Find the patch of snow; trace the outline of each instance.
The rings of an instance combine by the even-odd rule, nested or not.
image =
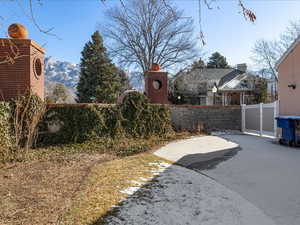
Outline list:
[[[123,190],[119,191],[124,194],[131,195],[137,191],[140,187],[130,187],[128,188],[127,188]]]
[[[149,165],[154,166],[156,166],[164,168],[171,166],[171,164],[163,162],[159,162],[157,163],[149,163]]]
[[[192,225],[259,225],[274,225],[273,221],[260,210],[239,195],[214,181],[196,172],[176,165],[172,165],[167,168],[145,186],[127,189],[126,193],[133,194],[121,203],[116,213],[107,218],[106,224],[117,225],[181,225],[187,224]]]
[[[139,179],[142,181],[147,181],[151,179],[148,178],[140,177]]]
[[[130,182],[136,186],[130,187],[125,189],[120,191],[120,192],[124,194],[131,195],[138,191],[142,185],[146,184],[144,183],[154,178],[152,177],[154,176],[158,175],[165,170],[165,168],[170,166],[171,164],[160,162],[162,163],[150,163],[148,164],[152,166],[156,166],[159,168],[154,168],[150,170],[153,176],[148,178],[139,178],[144,181],[146,181],[144,182],[134,181],[132,181]]]
[[[146,183],[143,182],[135,181],[130,182],[133,183],[135,185],[140,186]]]

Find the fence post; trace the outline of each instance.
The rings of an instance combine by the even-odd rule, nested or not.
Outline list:
[[[276,101],[274,101],[273,105],[274,103],[274,136],[277,137],[277,122],[276,118],[278,115],[278,107],[277,109],[278,102]]]
[[[242,121],[240,122],[242,122],[241,127],[241,131],[244,132],[245,132],[245,114],[246,106],[247,105],[243,104],[241,106],[241,112],[242,116],[241,117]]]
[[[260,136],[264,135],[263,134],[263,103],[260,103],[259,106],[260,122]]]

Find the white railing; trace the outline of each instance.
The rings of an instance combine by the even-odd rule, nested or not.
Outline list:
[[[251,105],[241,105],[242,109],[241,108],[242,116],[242,124],[241,126],[242,132],[255,133],[260,135],[261,136],[265,135],[278,137],[277,136],[277,126],[276,119],[275,119],[278,115],[278,103],[276,100],[275,102],[266,104],[260,103],[261,104]]]

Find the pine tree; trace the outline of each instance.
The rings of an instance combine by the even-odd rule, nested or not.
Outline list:
[[[103,40],[99,32],[97,30],[92,36],[92,40],[86,43],[82,52],[80,67],[81,70],[80,75],[80,79],[78,84],[77,89],[78,102],[87,103],[93,102],[106,103],[115,103],[121,91],[121,81],[118,76],[116,70],[118,69],[111,62],[108,56],[106,49],[103,44]]]
[[[258,103],[267,103],[268,99],[267,86],[267,82],[264,78],[260,78],[258,77],[255,81],[255,87],[254,91],[255,101],[256,105]]]
[[[229,66],[225,57],[220,54],[219,52],[214,52],[216,53],[213,53],[209,59],[208,63],[207,64],[207,68],[229,68]]]
[[[116,67],[116,72],[115,72],[117,77],[120,79],[121,85],[121,92],[123,92],[127,90],[132,89],[132,86],[131,86],[129,78],[125,71],[120,68]]]

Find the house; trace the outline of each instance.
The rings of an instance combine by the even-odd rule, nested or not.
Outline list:
[[[278,81],[279,115],[300,115],[300,56],[300,35],[281,57],[278,61],[276,65],[276,69],[278,72]]]
[[[182,103],[186,104],[209,105],[233,105],[248,104],[254,101],[255,83],[258,77],[248,73],[247,72],[247,64],[238,64],[236,68],[228,68],[224,69],[216,68],[197,68],[187,72],[181,72],[174,77],[173,84],[173,93]]]

